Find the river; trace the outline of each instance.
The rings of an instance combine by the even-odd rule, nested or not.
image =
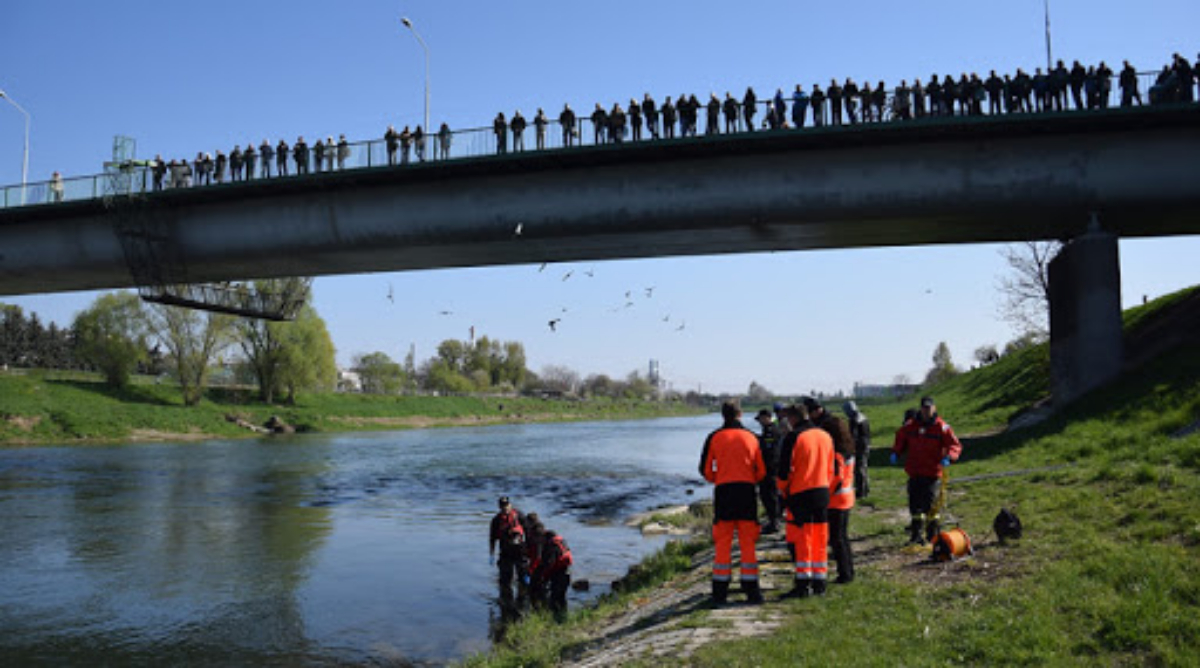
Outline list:
[[[622,525],[628,515],[665,504],[685,503],[703,494],[695,467],[704,436],[721,421],[713,416],[635,421],[525,425],[281,437],[257,440],[0,449],[0,665],[438,665],[488,648],[500,616],[494,568],[488,565],[487,532],[497,496],[510,495],[518,509],[538,512],[546,526],[565,536],[575,555],[574,577],[592,581],[591,592],[571,592],[571,606],[584,604],[608,590],[609,583],[664,542]]]

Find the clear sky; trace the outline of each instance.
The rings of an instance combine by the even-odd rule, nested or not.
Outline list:
[[[388,124],[415,125],[423,120],[424,52],[398,18],[410,16],[431,50],[432,119],[458,128],[485,126],[498,111],[545,109],[554,117],[565,101],[580,109],[651,95],[757,90],[760,96],[834,78],[894,82],[944,73],[1031,70],[1046,62],[1043,0],[822,3],[792,0],[733,3],[687,0],[576,2],[525,0],[504,3],[286,0],[179,2],[64,0],[56,3],[12,0],[0,20],[0,86],[33,115],[30,180],[44,180],[56,169],[68,176],[99,173],[118,133],[137,138],[139,156],[188,157],[251,142],[344,133],[352,140],[380,137]],[[431,356],[438,341],[476,333],[524,343],[534,371],[549,363],[621,377],[655,359],[678,390],[744,391],[752,380],[780,393],[849,388],[854,381],[889,382],[898,374],[921,378],[938,341],[946,341],[960,364],[981,344],[1002,344],[1015,335],[997,316],[996,279],[1005,270],[996,245],[977,245],[744,255],[489,268],[319,278],[315,288],[315,307],[327,319],[342,365],[358,353],[381,350],[399,359],[415,344],[418,360]],[[1051,7],[1053,57],[1157,70],[1175,51],[1194,58],[1199,48],[1200,3],[1195,0],[1053,0]],[[1200,237],[1121,242],[1123,297],[1126,305],[1200,282]],[[0,100],[0,184],[20,183],[24,117]],[[94,292],[2,299],[65,325],[95,297]],[[553,317],[563,318],[556,333],[545,325]]]

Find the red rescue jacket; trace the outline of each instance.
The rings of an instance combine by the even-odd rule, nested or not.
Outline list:
[[[546,540],[543,548],[539,575],[544,580],[548,580],[551,576],[567,570],[573,563],[573,558],[570,550],[560,534]]]
[[[952,461],[957,461],[961,453],[962,445],[949,425],[934,414],[933,420],[928,423],[919,417],[907,423],[896,432],[895,442],[892,451],[898,455],[906,455],[905,470],[910,477],[940,477],[942,472],[941,459],[948,457]]]

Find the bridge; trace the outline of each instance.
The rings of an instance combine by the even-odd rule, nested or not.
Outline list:
[[[1101,319],[1120,326],[1116,238],[1200,234],[1200,113],[1194,104],[1053,114],[933,118],[897,123],[762,132],[483,156],[470,159],[376,167],[119,197],[0,209],[0,295],[130,287],[133,283],[119,232],[132,226],[150,231],[194,282],[547,262],[832,248],[1086,238],[1088,242],[1069,245],[1052,271],[1060,285],[1071,285],[1052,310],[1052,329],[1091,341]],[[1079,352],[1072,369],[1096,353]]]

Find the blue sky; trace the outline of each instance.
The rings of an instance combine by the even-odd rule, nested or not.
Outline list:
[[[352,140],[378,137],[388,124],[418,124],[423,119],[424,53],[398,17],[410,16],[431,50],[432,119],[459,128],[486,125],[499,110],[555,111],[568,101],[576,110],[641,97],[744,90],[750,84],[764,97],[778,88],[846,78],[889,82],[950,72],[1033,70],[1045,62],[1042,0],[826,3],[677,1],[577,3],[519,0],[507,3],[344,1],[162,3],[139,0],[108,2],[8,2],[0,28],[0,86],[33,115],[30,180],[43,180],[56,169],[68,176],[100,172],[116,134],[134,136],[141,156],[184,157],[252,141],[345,133]],[[978,345],[1007,342],[1014,334],[997,316],[996,279],[1005,269],[994,245],[805,252],[592,263],[381,274],[317,279],[315,304],[328,323],[343,364],[357,353],[382,350],[399,359],[414,344],[419,358],[429,357],[440,340],[477,333],[525,343],[531,368],[557,363],[588,373],[622,376],[656,358],[676,388],[741,392],[753,379],[780,393],[847,388],[855,381],[887,382],[900,373],[920,378],[938,341],[946,340],[961,364]],[[1148,0],[1140,3],[1058,0],[1050,3],[1054,57],[1156,69],[1177,51],[1194,58],[1199,48],[1200,3],[1191,0]],[[1125,304],[1200,282],[1200,236],[1121,243]],[[0,184],[20,182],[23,117],[0,101]],[[2,299],[64,324],[95,298],[93,292]],[[557,333],[545,326],[551,317],[563,317]],[[636,304],[623,309],[627,290]]]

